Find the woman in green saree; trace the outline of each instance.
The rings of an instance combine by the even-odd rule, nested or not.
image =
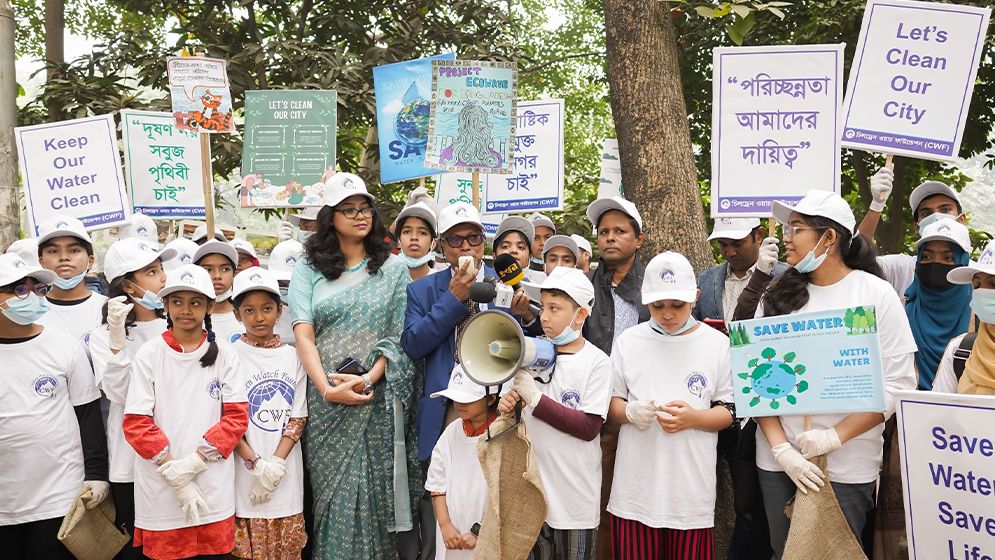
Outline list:
[[[295,267],[288,294],[299,356],[310,381],[307,393],[309,420],[304,439],[304,452],[313,491],[313,554],[315,559],[380,560],[395,559],[395,533],[411,529],[411,500],[422,492],[416,457],[416,442],[409,440],[414,431],[415,369],[398,344],[406,305],[407,267],[396,257],[391,255],[385,242],[386,232],[372,197],[359,177],[340,172],[325,184],[324,205],[318,213],[317,230],[305,243],[305,258]],[[334,370],[351,357],[367,372],[359,374],[338,373]]]

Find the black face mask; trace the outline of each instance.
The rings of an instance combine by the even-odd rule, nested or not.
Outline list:
[[[928,288],[936,290],[942,290],[953,286],[947,279],[947,273],[958,266],[958,265],[941,263],[916,263],[916,275],[922,285]]]

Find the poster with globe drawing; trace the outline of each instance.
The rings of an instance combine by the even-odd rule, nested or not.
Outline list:
[[[424,165],[429,168],[453,171],[505,174],[513,173],[516,117],[517,63],[456,60],[432,60],[432,85],[428,140]]]
[[[449,53],[426,58],[418,59],[380,66],[373,69],[380,159],[381,183],[389,183],[429,176],[440,172],[424,166],[425,148],[428,140],[429,114],[432,80],[432,60],[455,60],[455,53]]]
[[[731,371],[737,416],[746,417],[864,412],[880,412],[885,410],[883,383],[875,307],[871,306],[858,307],[732,322],[729,327],[731,350]]]

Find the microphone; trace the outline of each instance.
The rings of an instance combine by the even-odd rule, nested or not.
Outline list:
[[[519,285],[524,278],[524,272],[514,257],[506,253],[494,257],[494,266],[497,273],[499,281],[513,289]],[[530,311],[537,316],[541,313],[541,308],[530,301],[529,306]]]
[[[510,309],[515,291],[510,286],[494,283],[485,282],[478,282],[470,286],[470,296],[471,300],[477,303],[489,303],[493,302],[496,307],[504,309]]]

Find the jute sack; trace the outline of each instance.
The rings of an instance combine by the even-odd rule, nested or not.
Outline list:
[[[90,494],[90,490],[84,490],[77,497],[64,518],[57,537],[70,552],[79,560],[111,560],[130,540],[128,533],[115,525],[115,509],[110,495],[93,510],[85,510],[84,501]]]
[[[481,526],[481,531],[472,556],[473,560],[525,560],[532,550],[546,517],[547,505],[539,470],[522,423],[513,432],[493,440],[481,437],[478,443],[478,454],[488,489],[488,500]],[[501,415],[490,426],[491,433],[499,433],[506,429],[515,421],[511,417]]]
[[[831,485],[827,480],[820,492],[809,491],[806,495],[797,490],[790,513],[786,510],[786,514],[791,520],[782,560],[868,560],[862,548],[852,532],[838,503]],[[825,456],[820,456],[812,460],[824,473],[828,473],[827,460]]]

